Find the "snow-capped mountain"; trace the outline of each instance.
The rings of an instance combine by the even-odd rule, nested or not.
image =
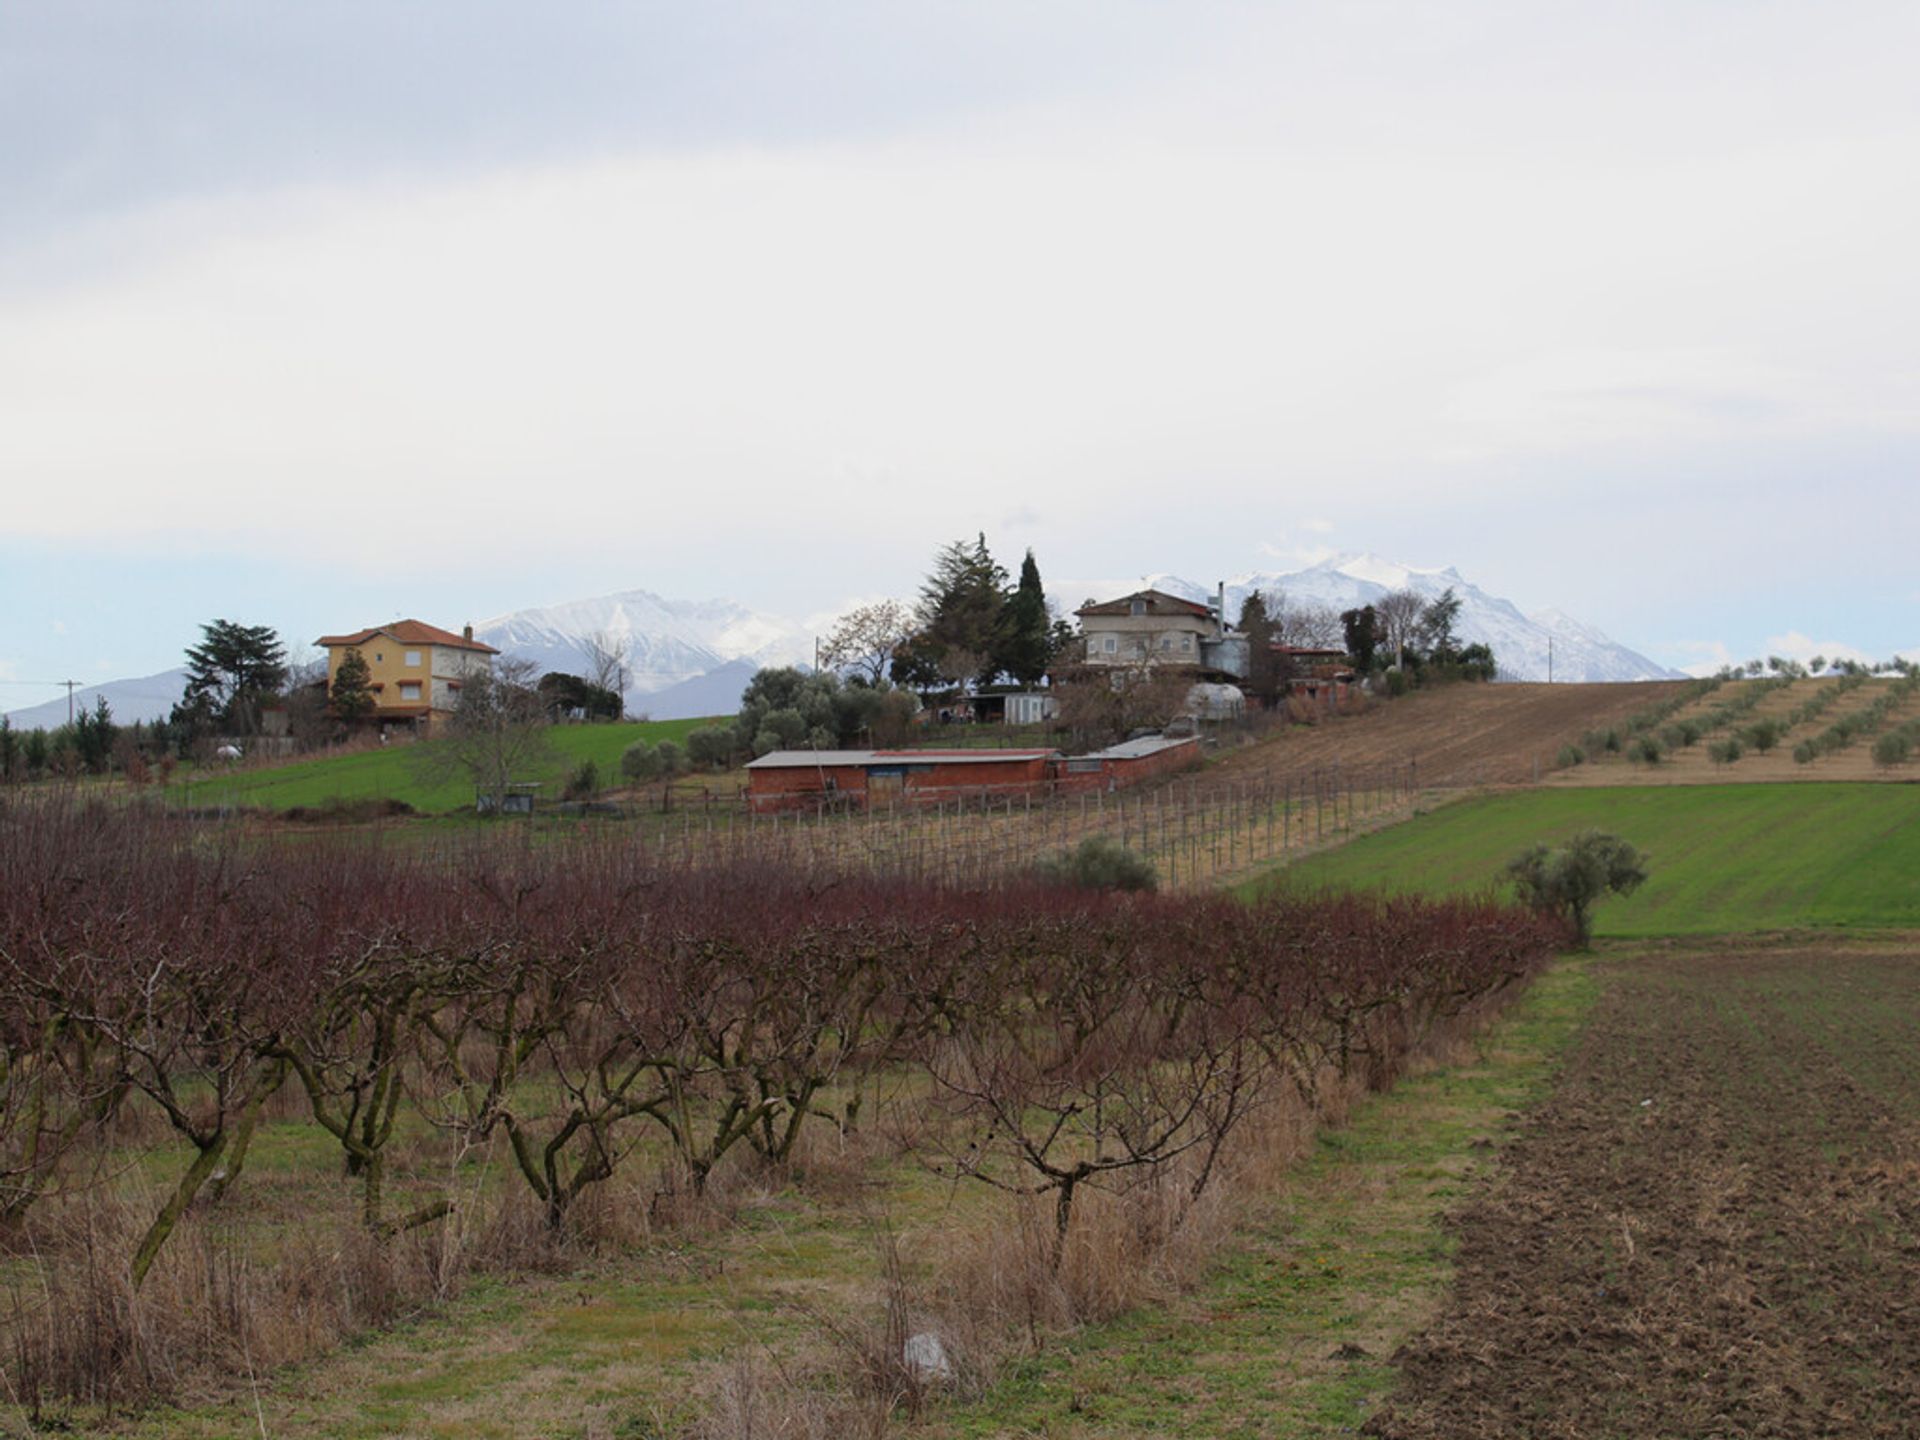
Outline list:
[[[543,670],[581,674],[592,670],[584,642],[598,635],[626,651],[626,696],[629,710],[662,719],[713,713],[712,709],[685,709],[684,704],[711,705],[705,689],[687,684],[718,670],[738,673],[738,661],[752,668],[812,661],[812,636],[799,623],[755,612],[727,599],[692,601],[671,600],[641,589],[561,604],[512,612],[475,626],[475,637],[511,656],[526,658]],[[725,710],[736,704],[741,682]]]
[[[547,670],[580,674],[591,669],[583,641],[601,635],[626,651],[626,695],[629,712],[663,719],[727,713],[737,706],[739,693],[760,666],[809,663],[814,631],[799,621],[761,613],[725,599],[682,601],[634,590],[557,605],[510,612],[475,626],[475,637]],[[1243,575],[1227,584],[1227,613],[1236,619],[1247,595],[1259,590],[1338,611],[1371,603],[1392,590],[1410,589],[1430,601],[1451,586],[1462,602],[1456,631],[1463,640],[1490,645],[1504,680],[1545,680],[1551,641],[1555,680],[1612,681],[1676,677],[1672,672],[1555,609],[1530,615],[1467,581],[1454,569],[1416,569],[1362,554],[1342,556],[1290,573]],[[103,694],[120,723],[163,718],[183,693],[185,670],[176,669],[143,678],[110,682],[75,693],[76,708]],[[1065,580],[1048,586],[1055,609],[1065,616],[1087,599],[1105,600],[1150,586],[1203,603],[1214,598],[1214,588],[1163,574],[1124,580]],[[9,713],[16,727],[56,726],[68,718],[63,698]]]
[[[1226,583],[1226,607],[1229,618],[1237,618],[1244,600],[1255,591],[1283,594],[1292,603],[1318,605],[1337,612],[1373,603],[1392,591],[1410,590],[1430,602],[1451,587],[1462,603],[1455,630],[1464,643],[1485,643],[1493,650],[1502,680],[1546,681],[1551,650],[1552,679],[1563,681],[1622,681],[1684,677],[1617,643],[1598,630],[1550,609],[1528,617],[1509,601],[1483,591],[1452,568],[1416,569],[1369,554],[1346,554],[1295,572],[1244,575]],[[1132,581],[1064,581],[1052,587],[1054,596],[1068,612],[1084,599],[1105,600],[1149,587],[1203,603],[1215,598],[1216,590],[1166,573]]]

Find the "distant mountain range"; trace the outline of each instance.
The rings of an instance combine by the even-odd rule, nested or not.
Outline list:
[[[184,666],[143,677],[118,680],[74,690],[73,709],[92,711],[99,697],[106,698],[112,718],[121,723],[143,722],[166,717],[183,696],[187,677]],[[6,713],[11,724],[19,729],[52,728],[65,724],[69,717],[68,699],[64,697]]]
[[[1552,678],[1557,681],[1612,682],[1684,677],[1554,609],[1526,616],[1512,602],[1489,594],[1463,578],[1456,569],[1415,569],[1368,554],[1344,554],[1295,572],[1244,575],[1225,584],[1228,619],[1236,621],[1246,598],[1256,591],[1283,595],[1292,602],[1325,606],[1336,613],[1373,603],[1392,591],[1406,589],[1432,601],[1451,587],[1462,603],[1455,631],[1465,643],[1486,643],[1493,651],[1501,680],[1546,681],[1551,650]],[[1086,599],[1106,600],[1149,587],[1202,603],[1216,598],[1216,590],[1164,573],[1130,581],[1062,581],[1049,585],[1051,596],[1068,615]]]
[[[725,598],[683,602],[638,589],[600,597],[507,613],[475,626],[475,637],[548,670],[581,673],[591,669],[584,642],[597,635],[626,650],[625,695],[629,713],[667,719],[731,713],[752,673],[766,665],[809,664],[813,655],[813,633],[799,621],[757,612]],[[1465,642],[1484,642],[1493,649],[1503,680],[1546,680],[1550,641],[1554,680],[1617,681],[1669,678],[1679,675],[1555,610],[1525,615],[1509,601],[1488,594],[1451,569],[1414,569],[1364,554],[1353,553],[1296,572],[1243,575],[1227,584],[1227,614],[1236,620],[1246,597],[1257,590],[1339,611],[1374,602],[1391,590],[1410,589],[1431,600],[1451,586],[1462,602],[1456,631]],[[184,668],[139,678],[114,681],[75,692],[76,708],[103,695],[122,724],[164,717],[183,692]],[[1049,584],[1050,597],[1065,615],[1088,599],[1105,600],[1148,586],[1203,603],[1215,597],[1214,589],[1166,574],[1121,581],[1066,580]],[[67,720],[67,701],[62,699],[8,713],[16,727],[55,726]]]
[[[513,612],[475,626],[475,637],[509,655],[530,659],[542,670],[582,674],[592,669],[584,641],[597,636],[626,651],[625,696],[629,712],[667,720],[733,712],[750,675],[762,666],[809,663],[813,660],[813,635],[797,622],[754,612],[730,600],[677,601],[641,589],[558,605]]]

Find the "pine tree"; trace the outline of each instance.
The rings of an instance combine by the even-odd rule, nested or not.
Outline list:
[[[203,732],[217,727],[241,735],[257,733],[259,703],[284,687],[288,674],[284,647],[271,627],[242,625],[219,619],[202,626],[202,642],[186,650],[188,677],[181,704],[174,708],[172,720]]]
[[[992,559],[982,532],[972,545],[956,540],[937,553],[933,570],[921,590],[917,616],[921,629],[914,648],[937,655],[941,672],[948,680],[989,682],[998,672],[1006,605],[1007,574]]]
[[[358,647],[349,647],[342,658],[329,687],[329,707],[335,718],[349,723],[368,715],[376,705],[371,688],[371,670]]]

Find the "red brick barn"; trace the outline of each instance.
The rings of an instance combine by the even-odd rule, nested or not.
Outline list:
[[[1157,777],[1200,765],[1202,754],[1199,736],[1166,737],[1152,736],[1128,741],[1087,755],[1068,758],[1056,764],[1057,790],[1061,793],[1124,789]]]
[[[856,807],[926,804],[955,799],[991,799],[1045,795],[1057,751],[1046,749],[960,749],[956,750],[776,751],[748,763],[748,805],[756,814],[811,808],[831,803]]]

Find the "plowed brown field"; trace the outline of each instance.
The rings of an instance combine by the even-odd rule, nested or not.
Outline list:
[[[1397,1356],[1401,1389],[1365,1431],[1398,1440],[1552,1437],[1907,1437],[1920,1435],[1920,1064],[1912,1040],[1920,1021],[1920,956],[1828,949],[1817,952],[1677,952],[1622,961],[1554,1091],[1506,1154],[1505,1176],[1458,1218],[1457,1288],[1439,1320]]]
[[[1335,767],[1351,770],[1415,763],[1420,787],[1530,783],[1547,775],[1561,746],[1574,741],[1587,729],[1617,724],[1678,694],[1686,682],[1648,682],[1629,684],[1455,684],[1380,702],[1363,713],[1330,717],[1312,726],[1292,726],[1279,735],[1221,760],[1207,778],[1227,783],[1258,783],[1272,777]]]

